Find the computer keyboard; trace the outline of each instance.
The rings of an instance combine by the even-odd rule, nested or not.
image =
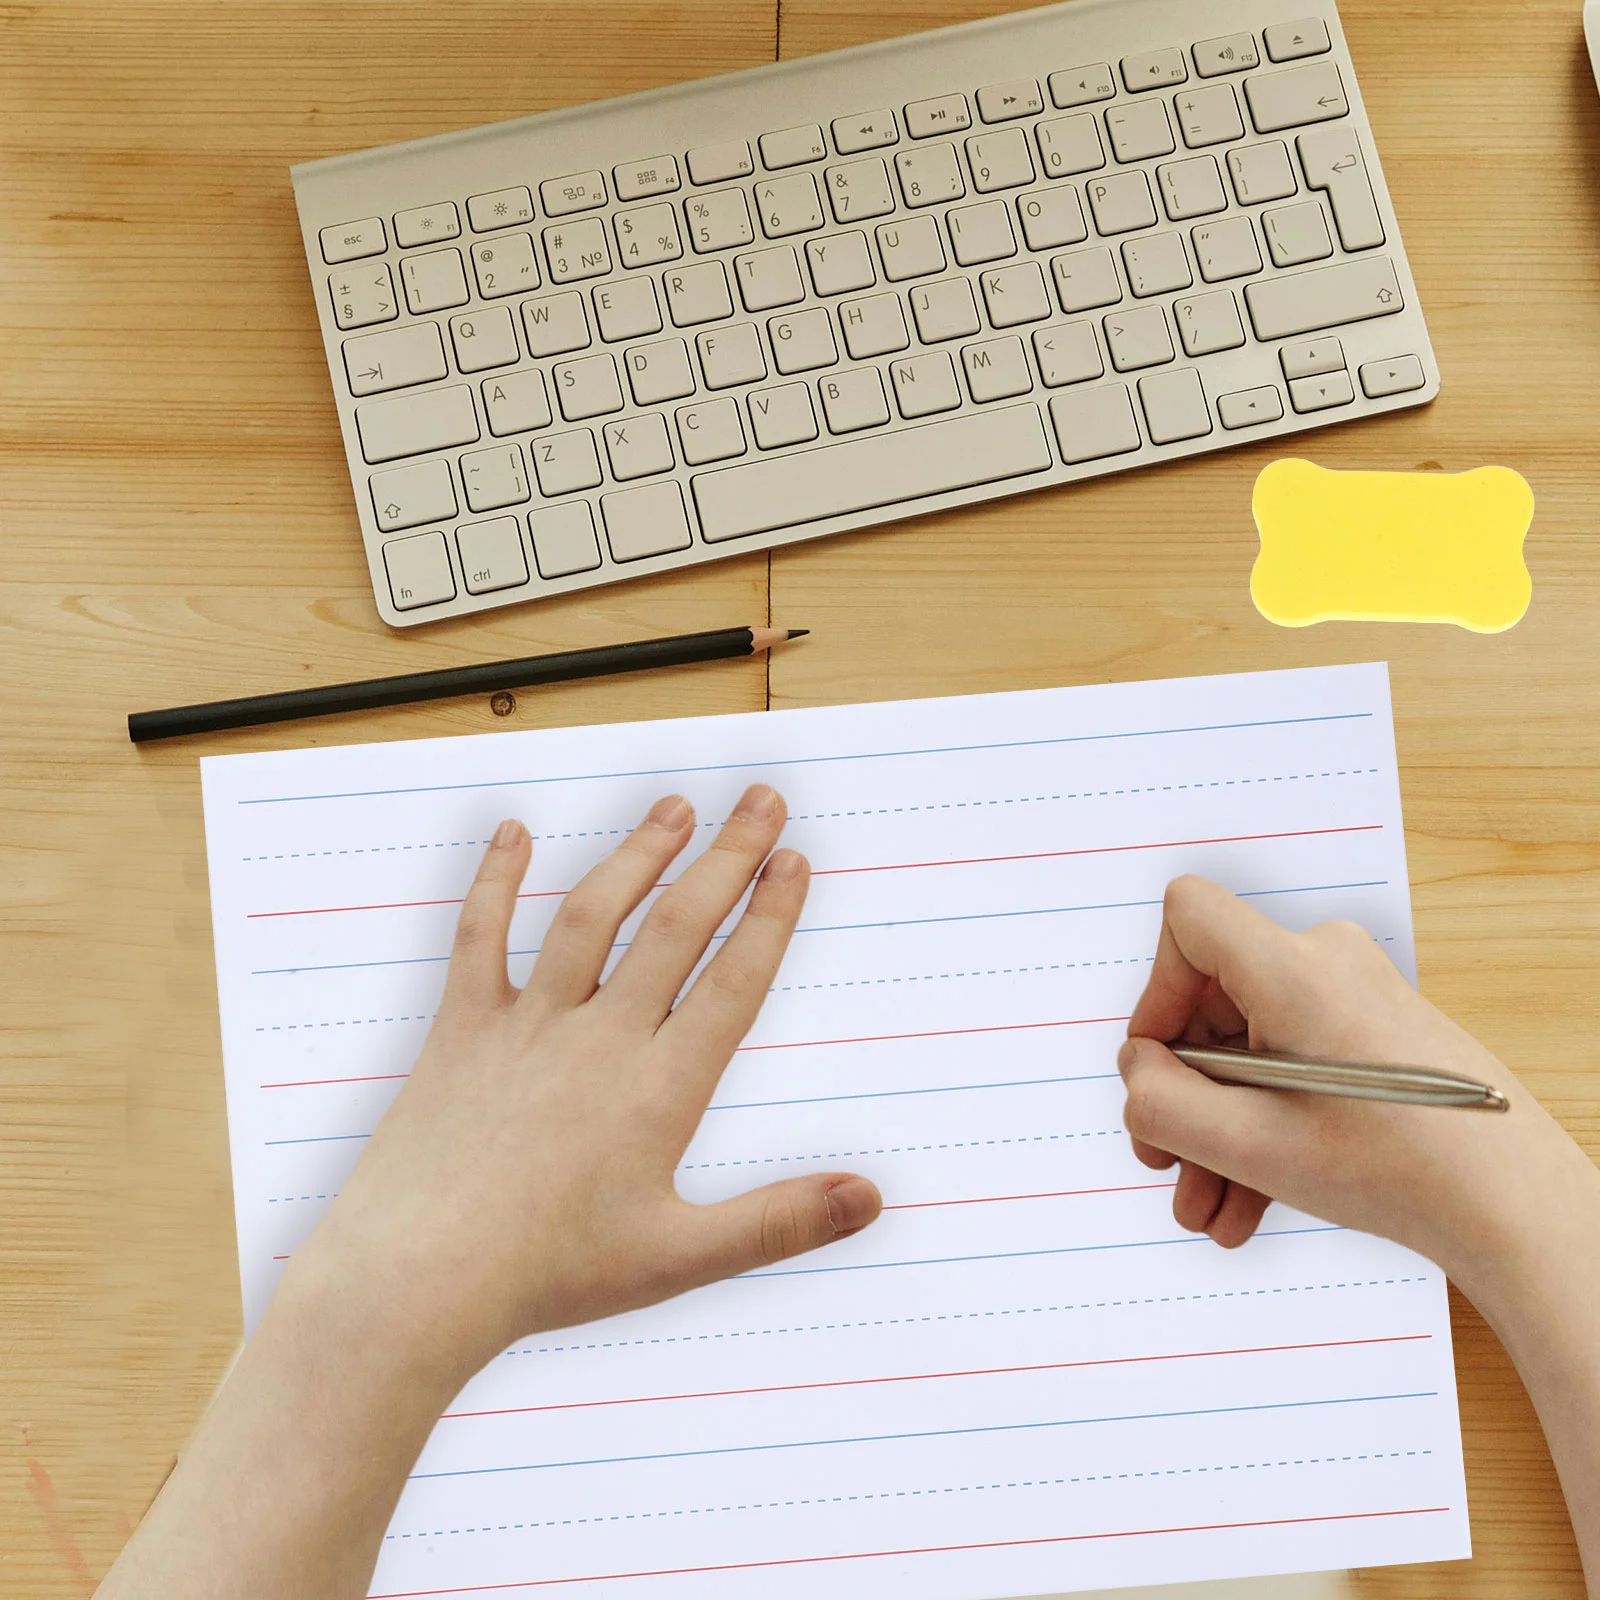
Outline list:
[[[293,180],[377,604],[391,625],[418,624],[1413,405],[1437,394],[1438,374],[1335,7],[1324,0],[1083,0],[294,168]]]

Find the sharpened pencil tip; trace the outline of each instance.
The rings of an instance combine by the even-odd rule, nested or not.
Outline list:
[[[811,630],[807,629],[788,629],[786,633],[786,637],[791,640],[802,637],[807,636]]]

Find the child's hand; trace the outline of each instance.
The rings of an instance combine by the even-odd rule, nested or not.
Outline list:
[[[325,1220],[291,1264],[288,1279],[365,1297],[379,1333],[407,1340],[424,1360],[463,1378],[518,1337],[635,1308],[824,1244],[862,1228],[879,1214],[880,1196],[867,1179],[832,1172],[796,1177],[712,1206],[693,1206],[677,1196],[673,1174],[732,1053],[757,1017],[806,898],[809,864],[793,851],[771,852],[785,820],[785,804],[771,788],[750,788],[711,846],[655,902],[611,977],[599,984],[620,925],[657,884],[694,832],[689,802],[670,796],[562,902],[524,990],[511,987],[506,964],[508,929],[532,846],[519,822],[501,824],[462,909],[443,1002],[417,1065]],[[755,890],[736,927],[675,1010],[683,984],[755,876]]]

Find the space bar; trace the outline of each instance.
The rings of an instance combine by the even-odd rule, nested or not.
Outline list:
[[[1026,404],[998,411],[969,414],[896,432],[865,437],[695,476],[692,485],[705,541],[716,542],[887,506],[1047,469],[1053,461],[1037,406]]]

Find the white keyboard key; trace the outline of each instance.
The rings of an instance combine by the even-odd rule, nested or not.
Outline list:
[[[829,296],[870,287],[876,282],[876,275],[865,233],[851,232],[826,238],[808,241],[806,247],[808,265],[814,289],[819,296]]]
[[[965,97],[959,93],[907,104],[905,108],[906,129],[911,138],[918,139],[960,131],[971,127],[971,114]]]
[[[1058,299],[1062,310],[1070,314],[1117,303],[1123,299],[1121,281],[1109,249],[1097,248],[1053,257],[1052,268]]]
[[[807,171],[757,184],[754,193],[763,231],[768,238],[781,238],[821,228],[825,222],[814,176]]]
[[[1060,109],[1067,109],[1115,97],[1116,90],[1115,80],[1109,63],[1104,62],[1055,72],[1050,75],[1048,84],[1053,104]]]
[[[1322,375],[1289,380],[1291,404],[1297,413],[1308,413],[1353,403],[1354,392],[1350,376],[1346,370]]]
[[[493,592],[526,584],[529,575],[518,518],[506,517],[460,527],[456,532],[457,547],[468,592],[474,595]]]
[[[613,168],[613,187],[619,202],[626,203],[633,200],[677,191],[681,185],[677,161],[672,155],[660,155],[643,160],[619,164]]]
[[[454,517],[458,509],[449,463],[438,458],[371,475],[369,485],[378,527],[387,532]]]
[[[1106,236],[1154,225],[1157,217],[1147,178],[1141,170],[1112,175],[1091,181],[1086,187],[1097,230]]]
[[[896,207],[884,161],[880,158],[871,158],[825,169],[824,179],[835,220],[841,224],[851,221],[863,221],[891,213]]]
[[[646,406],[686,397],[694,393],[696,385],[684,340],[673,338],[628,350],[624,359],[636,405]]]
[[[850,368],[817,382],[828,427],[831,433],[842,434],[880,425],[889,421],[890,413],[880,374],[874,366]]]
[[[532,512],[528,517],[530,539],[541,578],[552,579],[596,569],[602,564],[590,506],[586,501],[576,501]]]
[[[962,397],[951,358],[947,352],[933,352],[890,364],[890,372],[901,416],[909,420],[957,409],[962,405]]]
[[[663,325],[653,281],[648,278],[634,278],[595,287],[592,291],[596,319],[602,339],[609,341],[636,338],[659,332]]]
[[[917,497],[996,482],[1047,470],[1052,463],[1037,407],[1025,402],[839,443],[796,455],[770,458],[697,475],[692,482],[705,540],[712,542],[886,506]]]
[[[1104,114],[1113,153],[1120,162],[1131,162],[1172,153],[1176,146],[1164,100],[1153,99],[1131,102]]]
[[[521,356],[510,311],[501,305],[450,318],[450,328],[457,366],[462,373],[470,373],[515,363]]]
[[[687,161],[691,181],[698,185],[727,181],[750,176],[754,171],[754,162],[748,143],[742,140],[732,140],[688,150]]]
[[[853,359],[865,359],[906,349],[910,342],[900,299],[896,294],[880,294],[840,305],[839,318],[848,352]]]
[[[490,434],[501,436],[535,430],[550,425],[552,418],[542,373],[537,369],[525,369],[482,381],[481,388]]]
[[[600,496],[600,508],[613,561],[628,562],[688,548],[693,541],[680,487],[676,481],[668,481]]]
[[[363,335],[343,341],[343,355],[350,392],[357,396],[400,388],[445,377],[448,370],[437,324],[427,322],[369,335]]]
[[[764,165],[770,170],[779,170],[823,159],[828,152],[821,128],[813,123],[762,134],[758,141]]]
[[[373,401],[356,408],[356,421],[365,461],[375,464],[402,457],[475,442],[480,434],[470,389],[462,385]]]
[[[911,290],[910,301],[919,336],[923,343],[935,343],[976,334],[981,326],[969,281],[964,278],[953,278]]]
[[[1275,63],[1328,52],[1331,46],[1325,23],[1318,17],[1310,17],[1293,22],[1270,25],[1264,30],[1264,39],[1268,56]]]
[[[1385,243],[1385,236],[1355,127],[1347,122],[1299,135],[1297,143],[1308,189],[1327,190],[1342,248],[1350,252],[1376,247]]]
[[[1233,294],[1227,289],[1174,302],[1173,313],[1185,353],[1192,357],[1240,347],[1245,344],[1245,335]]]
[[[1160,305],[1148,305],[1111,315],[1103,319],[1107,346],[1112,365],[1118,372],[1125,372],[1171,361],[1175,357],[1164,311]]]
[[[1177,86],[1187,81],[1188,74],[1182,51],[1167,48],[1124,58],[1121,62],[1121,72],[1125,86],[1131,92]]]
[[[545,180],[540,185],[540,198],[547,216],[553,218],[564,216],[605,205],[608,197],[603,176],[599,171],[591,171]]]
[[[1017,244],[1010,220],[1009,209],[1004,201],[992,201],[977,205],[951,209],[946,216],[954,256],[960,266],[971,266],[1011,257],[1017,253]]]
[[[1366,363],[1361,366],[1358,373],[1363,393],[1369,398],[1379,398],[1424,387],[1426,380],[1420,359],[1412,355],[1404,355],[1386,360]]]
[[[455,581],[443,532],[434,531],[388,542],[382,547],[385,567],[393,604],[397,610],[409,610],[453,599],[456,593]]]
[[[400,263],[400,274],[408,308],[414,314],[422,314],[466,304],[470,297],[460,253],[454,248],[405,257]]]
[[[1283,413],[1282,399],[1276,387],[1269,385],[1223,395],[1218,398],[1218,413],[1224,429],[1231,430],[1281,420]]]
[[[1032,388],[1031,371],[1020,339],[1012,336],[963,347],[962,360],[972,400],[981,404],[1028,393]]]
[[[834,119],[831,126],[835,147],[842,156],[866,150],[890,146],[898,142],[898,131],[893,112],[887,109]]]
[[[785,376],[833,364],[838,358],[828,311],[820,306],[805,311],[771,319],[768,328],[778,372]]]
[[[698,334],[696,344],[706,388],[716,390],[760,381],[767,376],[767,368],[757,328],[753,323],[740,323]],[[826,320],[826,313],[819,309],[815,314]]]
[[[1262,271],[1262,263],[1253,228],[1248,217],[1234,216],[1193,228],[1191,234],[1196,259],[1202,280],[1213,283]]]
[[[1260,74],[1243,81],[1253,123],[1257,132],[1266,133],[1300,125],[1338,118],[1348,114],[1348,104],[1337,65],[1330,61],[1278,72]]]
[[[1263,212],[1262,229],[1275,266],[1286,267],[1326,258],[1333,253],[1333,247],[1320,202],[1312,201],[1294,206]]]
[[[394,233],[397,244],[404,248],[456,238],[461,232],[459,214],[453,202],[442,202],[397,213],[394,218]]]
[[[526,339],[532,356],[540,358],[572,352],[590,346],[591,338],[582,294],[575,291],[523,302],[521,309]]]
[[[1042,320],[1051,315],[1052,307],[1043,274],[1037,262],[1027,261],[1014,266],[986,271],[979,276],[990,326],[1001,329]]]
[[[692,326],[731,315],[733,310],[724,268],[719,260],[668,271],[663,278],[671,320],[677,328]]]
[[[568,422],[583,420],[622,409],[624,402],[613,357],[606,353],[555,365],[550,374],[562,415]]]
[[[1055,395],[1050,402],[1051,419],[1063,460],[1070,466],[1136,450],[1142,444],[1129,393],[1125,385],[1112,384]]]
[[[604,224],[601,218],[588,218],[543,230],[543,241],[552,283],[570,282],[605,275],[613,269]]]
[[[1185,145],[1193,149],[1243,138],[1245,131],[1233,87],[1227,84],[1217,84],[1178,95],[1173,103]]]
[[[509,444],[464,454],[460,461],[463,483],[469,508],[475,512],[498,509],[508,505],[522,503],[531,497],[521,451],[517,445]]]
[[[946,143],[899,151],[895,158],[895,167],[906,206],[915,209],[961,198],[965,193],[965,186],[954,146]]]
[[[761,449],[768,450],[817,439],[819,431],[808,385],[804,382],[751,391],[747,399],[756,443]]]
[[[1336,337],[1323,337],[1285,346],[1279,351],[1280,364],[1287,379],[1318,375],[1346,369],[1346,361],[1341,343]]]
[[[480,296],[486,299],[496,298],[537,288],[541,282],[532,236],[526,233],[513,233],[474,243],[471,249],[475,277]]]
[[[671,203],[662,203],[617,214],[613,219],[618,248],[618,259],[624,268],[633,268],[654,265],[679,259],[683,253],[676,212]]]
[[[1070,185],[1018,196],[1016,203],[1028,249],[1039,251],[1083,241],[1089,236],[1078,194]]]
[[[757,312],[797,303],[806,298],[806,291],[794,249],[788,245],[738,256],[734,263],[734,273],[745,309],[750,312]]]
[[[1199,42],[1191,48],[1198,76],[1206,78],[1253,68],[1261,63],[1253,34],[1245,32]]]
[[[723,397],[677,410],[676,418],[683,460],[688,466],[698,466],[743,455],[747,447],[737,403],[732,397]]]
[[[1163,233],[1126,241],[1122,245],[1124,267],[1132,293],[1141,298],[1191,287],[1192,279],[1181,235],[1177,233]]]
[[[524,186],[517,186],[469,197],[467,204],[469,224],[475,232],[485,232],[531,222],[535,214],[531,192]]]
[[[1173,222],[1224,211],[1228,204],[1219,169],[1213,156],[1203,156],[1160,166],[1157,170],[1157,183],[1167,215]]]
[[[897,282],[942,271],[947,264],[936,219],[931,216],[918,216],[900,222],[880,225],[876,230],[876,239],[885,279],[890,282]]]
[[[684,203],[693,247],[698,254],[749,244],[753,241],[754,232],[743,190],[732,189],[696,197]]]
[[[1298,186],[1286,147],[1281,141],[1272,141],[1229,151],[1227,161],[1235,192],[1241,204],[1250,205],[1290,197],[1297,192]]]
[[[671,470],[675,462],[665,418],[653,412],[605,424],[603,430],[613,477],[620,482]]]
[[[318,234],[324,261],[330,265],[383,253],[388,246],[382,219],[372,216],[363,220],[323,227]]]
[[[1026,133],[1021,128],[1007,128],[994,133],[973,136],[966,141],[966,152],[975,192],[990,193],[1031,183],[1035,176]]]
[[[1392,263],[1385,257],[1367,256],[1306,272],[1268,279],[1247,286],[1244,293],[1257,339],[1275,340],[1396,313],[1405,305]]]
[[[541,493],[548,498],[598,486],[603,478],[592,432],[586,428],[549,436],[530,443],[529,448]]]
[[[1206,435],[1212,431],[1210,412],[1199,375],[1193,368],[1146,376],[1139,380],[1138,387],[1141,404],[1152,443],[1159,445],[1178,442]]]
[[[1048,387],[1057,387],[1101,377],[1104,370],[1092,323],[1081,321],[1033,331],[1032,342],[1042,381]]]
[[[984,122],[992,124],[1038,113],[1044,109],[1044,103],[1037,80],[1029,78],[980,87],[976,93],[979,116]]]
[[[379,263],[375,266],[347,268],[330,276],[328,282],[336,323],[343,330],[396,319],[398,313],[390,270],[387,264]]]
[[[1035,125],[1035,134],[1046,177],[1057,178],[1100,169],[1107,164],[1096,118],[1088,113],[1041,122]]]

